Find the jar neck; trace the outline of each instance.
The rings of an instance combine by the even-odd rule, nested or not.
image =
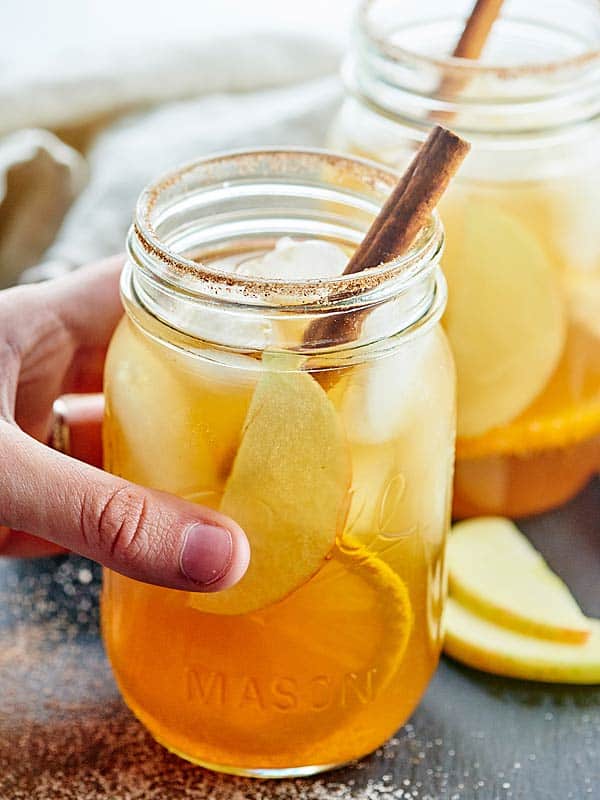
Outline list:
[[[364,161],[340,157],[318,151],[274,151],[240,152],[204,160],[163,177],[142,193],[127,243],[129,257],[123,280],[123,297],[130,313],[145,327],[153,321],[188,337],[218,347],[251,353],[272,349],[315,353],[315,344],[305,342],[302,333],[312,322],[342,315],[360,315],[365,322],[356,341],[334,340],[318,343],[317,351],[357,350],[394,337],[412,335],[437,321],[445,305],[445,287],[438,268],[443,239],[439,218],[434,215],[409,252],[394,261],[357,274],[333,278],[305,277],[298,281],[247,277],[218,267],[229,252],[254,253],[272,248],[280,237],[327,240],[351,252],[359,242],[398,179],[394,173]]]
[[[513,135],[544,132],[551,136],[570,126],[597,118],[600,113],[600,8],[591,0],[565,0],[559,3],[532,3],[528,0],[515,0],[504,7],[501,17],[496,21],[481,61],[439,56],[453,51],[473,4],[443,0],[429,8],[421,3],[369,0],[361,4],[356,20],[354,48],[345,65],[345,79],[352,92],[379,114],[404,123],[428,127],[436,119],[468,136]]]

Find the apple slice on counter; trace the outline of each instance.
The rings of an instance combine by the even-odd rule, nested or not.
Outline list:
[[[479,615],[455,599],[449,598],[445,615],[446,634],[444,647],[446,654],[471,667],[502,676],[554,683],[593,684],[600,683],[600,620],[587,620],[591,632],[585,644],[570,644],[531,636],[506,628]]]
[[[344,525],[349,505],[352,470],[348,443],[339,417],[329,397],[308,372],[293,371],[266,371],[258,382],[247,414],[240,445],[227,481],[220,509],[239,523],[250,539],[251,561],[247,572],[238,584],[229,589],[213,594],[189,594],[189,604],[199,611],[233,615],[255,611],[282,599],[313,576],[324,563]]]
[[[509,519],[497,517],[483,517],[463,521],[454,526],[450,535],[447,550],[450,594],[467,609],[497,624],[521,633],[566,643],[581,643],[586,641],[590,633],[590,625],[565,584],[548,566],[540,554]]]

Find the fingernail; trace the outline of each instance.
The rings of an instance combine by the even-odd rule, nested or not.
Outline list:
[[[180,562],[181,570],[189,580],[200,585],[208,586],[216,582],[224,576],[231,566],[233,555],[233,543],[231,534],[228,530],[214,525],[206,524],[195,524],[190,527],[187,532],[181,554]]]

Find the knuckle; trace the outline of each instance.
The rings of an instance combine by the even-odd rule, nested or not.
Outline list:
[[[11,335],[3,335],[0,330],[0,374],[2,374],[3,382],[2,390],[0,393],[0,413],[3,418],[12,418],[12,407],[14,400],[13,396],[17,385],[22,356],[19,344]]]
[[[156,526],[153,522],[154,517],[147,495],[133,487],[123,486],[111,491],[94,502],[84,504],[84,512],[82,516],[82,533],[88,541],[92,539],[100,551],[125,562],[132,562],[145,557],[151,552]]]
[[[26,295],[24,295],[25,287],[17,287],[5,290],[0,297],[0,354],[2,361],[20,363],[23,353],[22,321],[24,317],[23,312]]]

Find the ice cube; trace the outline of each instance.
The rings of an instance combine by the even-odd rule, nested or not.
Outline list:
[[[357,443],[374,444],[385,442],[398,435],[403,429],[407,429],[418,420],[434,386],[438,383],[437,377],[442,363],[440,351],[439,334],[435,331],[414,337],[390,354],[366,364],[361,368],[352,371],[340,401],[340,410],[349,438]]]
[[[274,341],[273,325],[267,317],[258,313],[244,313],[241,307],[233,311],[215,304],[199,308],[190,303],[183,307],[177,308],[170,321],[177,329],[206,343],[226,348],[232,348],[243,351],[266,349]],[[227,360],[241,363],[250,356],[232,355]]]
[[[199,310],[193,306],[177,309],[177,324],[180,329],[205,341],[240,349],[259,350],[275,346],[287,347],[293,341],[301,344],[307,322],[300,314],[295,322],[289,319],[279,320],[276,315],[239,306],[231,311],[215,305]],[[258,256],[251,256],[233,265],[230,259],[225,260],[221,268],[239,275],[255,278],[277,278],[289,281],[317,278],[327,279],[341,274],[348,260],[347,254],[339,247],[329,242],[318,240],[297,241],[289,237],[280,238],[273,249]],[[273,297],[275,301],[282,305],[289,303],[294,298],[281,294]]]
[[[340,247],[330,242],[319,240],[297,241],[289,237],[283,237],[277,241],[276,247],[262,255],[246,259],[240,262],[235,270],[236,274],[252,277],[277,278],[290,281],[319,278],[327,279],[341,275],[348,261],[348,256]]]
[[[275,278],[290,281],[319,278],[326,279],[341,275],[348,261],[348,256],[341,248],[329,242],[318,240],[297,241],[289,237],[280,238],[273,249],[263,254],[243,260],[235,269],[236,274],[252,277]],[[300,315],[295,319],[274,320],[268,332],[270,337],[264,344],[279,344],[287,348],[292,342],[301,345],[308,322]],[[277,300],[282,305],[293,302],[294,296],[277,295]]]

